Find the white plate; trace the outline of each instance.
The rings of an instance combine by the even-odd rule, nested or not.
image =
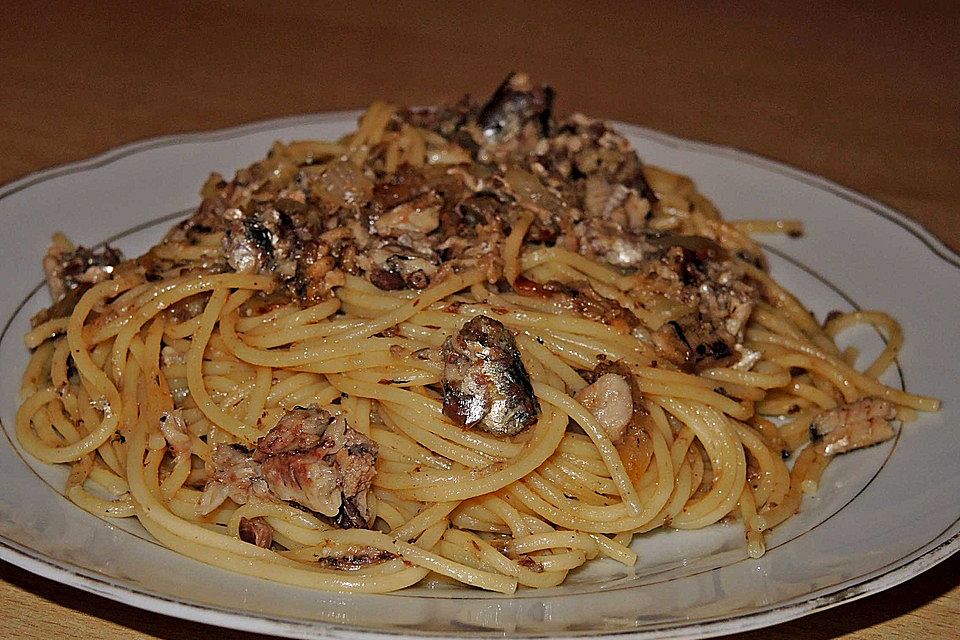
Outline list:
[[[135,522],[106,523],[77,509],[61,495],[65,471],[36,463],[18,447],[13,431],[17,390],[27,355],[21,340],[31,314],[47,303],[38,263],[52,231],[59,229],[88,246],[109,238],[131,255],[146,249],[172,222],[198,203],[198,188],[212,169],[227,175],[262,156],[275,139],[335,138],[354,127],[356,113],[277,120],[224,131],[141,142],[84,162],[34,175],[0,189],[0,310],[0,416],[5,437],[0,446],[0,558],[52,579],[132,605],[201,622],[287,636],[368,638],[380,635],[574,636],[615,634],[633,637],[704,637],[775,624],[885,589],[918,574],[956,551],[960,525],[960,441],[954,432],[960,417],[956,391],[960,344],[956,339],[956,319],[960,297],[960,261],[941,242],[897,212],[828,181],[736,150],[681,140],[633,126],[619,125],[648,161],[688,173],[729,217],[801,218],[808,230],[803,239],[767,238],[773,273],[821,316],[831,309],[878,308],[893,312],[904,325],[908,340],[899,365],[888,381],[945,400],[943,413],[923,416],[889,443],[842,457],[827,470],[819,496],[805,500],[802,513],[772,533],[763,559],[746,559],[740,525],[718,525],[698,532],[658,532],[635,542],[642,561],[632,571],[603,560],[572,576],[564,587],[503,597],[462,589],[414,589],[391,595],[339,595],[280,585],[226,572],[179,556],[155,544]],[[880,337],[865,331],[848,338],[868,351],[879,349]]]

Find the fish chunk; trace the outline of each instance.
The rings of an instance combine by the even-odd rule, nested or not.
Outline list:
[[[374,442],[359,432],[347,426],[345,420],[315,406],[296,408],[286,414],[271,431],[257,441],[256,448],[251,451],[237,445],[219,445],[214,448],[212,457],[214,469],[206,486],[198,508],[201,513],[209,513],[228,498],[242,505],[254,496],[264,500],[289,502],[323,516],[340,528],[364,528],[371,524],[367,498],[375,474],[378,449]]]
[[[500,144],[518,137],[525,125],[533,123],[541,136],[548,131],[555,91],[549,87],[535,87],[527,75],[520,73],[511,73],[497,89],[492,97],[482,108],[477,118],[477,123],[481,129],[486,142],[492,144]]]
[[[606,373],[591,384],[577,392],[576,399],[592,414],[596,417],[601,426],[612,441],[619,441],[633,417],[634,405],[630,383],[624,376],[614,373]]]
[[[520,433],[535,422],[540,413],[540,406],[534,395],[529,375],[523,364],[513,336],[501,322],[479,314],[466,323],[460,331],[447,339],[442,348],[443,369],[443,413],[456,423],[469,428],[474,427],[496,435],[511,436]]]
[[[876,397],[869,397],[817,414],[812,420],[810,426],[811,440],[816,443],[824,455],[830,456],[881,443],[893,437],[896,433],[890,422],[896,415],[896,409],[891,403]]]
[[[264,517],[247,518],[241,517],[239,523],[239,538],[244,541],[262,548],[270,549],[273,541],[273,530]]]
[[[168,444],[171,452],[176,457],[181,457],[190,453],[192,445],[187,427],[182,415],[182,410],[176,409],[170,412],[166,412],[161,415],[159,421],[160,430]]]

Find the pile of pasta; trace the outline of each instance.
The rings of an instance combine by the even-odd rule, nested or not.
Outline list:
[[[665,365],[642,331],[627,332],[569,312],[560,302],[496,290],[479,270],[457,272],[421,291],[385,291],[350,275],[331,297],[309,307],[289,303],[257,314],[245,302],[276,285],[266,274],[184,272],[153,282],[122,273],[91,287],[68,316],[47,321],[25,335],[32,354],[23,380],[16,432],[23,447],[40,461],[69,465],[66,495],[77,505],[104,518],[135,518],[163,545],[192,558],[247,575],[331,591],[384,592],[447,580],[506,594],[524,587],[555,587],[581,565],[602,557],[631,566],[639,560],[630,542],[657,528],[698,529],[724,520],[742,525],[750,557],[764,554],[764,533],[798,511],[804,494],[813,493],[830,458],[808,444],[810,421],[819,412],[869,396],[893,402],[902,421],[937,408],[937,401],[886,386],[877,379],[894,361],[903,341],[899,325],[885,313],[866,311],[836,315],[823,325],[763,269],[746,266],[765,292],[749,320],[743,347],[761,355],[752,368],[718,367],[691,374]],[[369,504],[376,523],[369,529],[340,529],[307,510],[279,501],[252,499],[240,506],[230,501],[206,516],[197,515],[201,488],[190,479],[203,471],[216,444],[256,442],[291,408],[313,404],[345,416],[349,426],[372,439],[380,449]],[[415,354],[437,348],[467,320],[481,314],[501,321],[513,334],[542,410],[536,424],[516,437],[501,437],[455,425],[442,413],[441,364]],[[612,300],[629,296],[632,279],[611,267],[559,247],[527,246],[512,236],[505,245],[506,272],[536,281],[584,281]],[[642,396],[642,428],[629,444],[612,442],[594,415],[574,398],[588,383],[581,374],[606,359],[627,365]],[[887,338],[883,352],[864,368],[856,368],[857,352],[837,346],[838,333],[858,324],[874,325]],[[180,407],[191,438],[189,453],[174,455],[159,428],[160,417]],[[187,264],[223,250],[215,233],[204,243],[163,247],[165,254]],[[264,549],[239,539],[239,521],[262,516],[273,530],[273,547]],[[419,150],[406,139],[393,141],[395,162],[430,162],[430,133],[424,132]],[[662,199],[689,198],[684,181],[662,169],[650,178]],[[741,238],[745,232],[776,230],[763,223],[726,223],[706,208],[693,213]],[[201,292],[207,295],[200,314],[180,322],[164,310]],[[385,140],[382,125],[375,141],[367,130],[322,148],[335,154]],[[343,571],[322,560],[359,554],[379,560]],[[276,148],[274,159],[302,153],[302,145]]]

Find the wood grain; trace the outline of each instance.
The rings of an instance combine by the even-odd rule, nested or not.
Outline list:
[[[510,68],[523,69],[558,88],[560,107],[633,122],[683,136],[740,147],[825,176],[894,206],[925,225],[955,250],[960,249],[960,179],[960,10],[957,3],[709,3],[661,2],[623,6],[574,2],[532,3],[378,3],[355,6],[285,3],[101,3],[29,2],[6,7],[0,30],[0,183],[150,136],[217,128],[281,115],[360,107],[377,98],[422,104],[490,90]],[[62,586],[0,562],[0,638],[194,638],[217,634],[246,639],[255,635],[229,633],[135,609]],[[807,618],[736,637],[790,639],[955,637],[960,620],[960,559],[954,558],[897,588]]]

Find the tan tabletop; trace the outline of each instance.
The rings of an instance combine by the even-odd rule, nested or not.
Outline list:
[[[560,111],[577,110],[753,151],[820,174],[894,206],[925,225],[955,250],[960,249],[960,10],[955,2],[919,9],[914,2],[832,6],[787,3],[732,7],[673,3],[617,5],[576,3],[414,4],[352,7],[262,2],[173,4],[158,8],[149,3],[48,3],[5,5],[0,30],[0,183],[149,136],[223,127],[281,115],[360,107],[377,98],[416,105],[489,92],[510,69],[520,69],[557,87]],[[0,638],[193,638],[211,635],[254,638],[145,612],[62,586],[0,562]],[[960,636],[960,558],[954,558],[901,586],[863,600],[738,638],[883,638]]]

